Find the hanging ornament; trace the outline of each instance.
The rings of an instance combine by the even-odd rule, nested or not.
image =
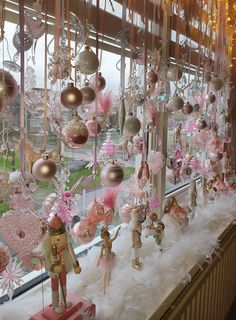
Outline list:
[[[203,82],[205,83],[209,83],[211,80],[211,74],[208,72],[206,72],[203,77]]]
[[[150,84],[156,84],[158,80],[158,76],[156,72],[152,69],[152,70],[149,71],[147,75],[147,82]]]
[[[223,154],[218,151],[211,151],[209,156],[210,160],[214,162],[218,162],[223,158]]]
[[[168,68],[167,73],[167,79],[170,81],[176,81],[176,82],[180,80],[182,76],[183,73],[180,67],[176,65],[177,66],[172,66]]]
[[[203,118],[201,121],[200,119],[197,123],[197,125],[196,125],[198,130],[202,130],[206,128],[207,127],[207,123]]]
[[[129,137],[133,137],[137,134],[138,134],[141,128],[141,124],[138,118],[131,113],[130,113],[126,119],[124,125],[124,134]]]
[[[75,240],[82,244],[86,244],[90,242],[94,239],[96,232],[96,224],[90,223],[90,221],[86,218],[82,218],[79,222],[74,225],[71,231],[72,236],[76,239]]]
[[[83,121],[79,118],[75,118],[70,121],[67,124],[62,130],[61,132],[62,138],[63,143],[67,145],[69,147],[74,149],[79,148],[84,145],[87,141],[89,136],[89,132],[86,126]]]
[[[89,82],[92,88],[96,89],[96,85],[98,91],[102,91],[105,87],[106,85],[106,81],[104,77],[103,78],[101,71],[100,73],[99,71],[97,76],[96,75],[92,76]],[[97,78],[97,81],[96,79]]]
[[[153,175],[155,175],[159,173],[163,167],[165,163],[165,158],[162,153],[158,151],[156,152],[152,150],[151,150],[148,155],[148,160],[147,160],[149,167],[150,170]]]
[[[93,88],[89,86],[89,82],[85,82],[84,86],[80,89],[81,94],[82,92],[83,100],[83,104],[89,104],[95,100],[96,96],[95,92]]]
[[[186,102],[186,104],[185,102],[181,111],[185,114],[191,114],[193,111],[193,106],[188,102]]]
[[[21,27],[17,26],[15,33],[13,37],[13,44],[17,51],[17,56],[19,52],[20,52],[21,48],[21,46],[20,29],[20,28]],[[24,30],[24,38],[23,45],[24,51],[27,51],[32,47],[33,41],[28,32],[25,25]]]
[[[215,95],[211,92],[210,92],[206,95],[205,100],[206,98],[206,103],[210,104],[214,103],[216,99]]]
[[[65,107],[69,109],[74,109],[81,105],[83,98],[81,91],[78,88],[74,87],[73,83],[69,83],[67,87],[62,90],[61,95],[61,102],[63,105]]]
[[[199,112],[200,108],[200,105],[197,103],[193,105],[193,112]]]
[[[124,176],[124,172],[121,166],[120,166],[113,161],[113,162],[106,165],[102,170],[100,175],[101,177],[102,184],[106,187],[114,187],[119,185],[123,180]]]
[[[86,75],[90,75],[96,72],[99,66],[99,61],[96,55],[89,46],[85,46],[84,50],[78,54],[78,55],[75,59],[78,63],[78,67],[81,72],[82,73]]]
[[[177,110],[181,110],[183,108],[184,102],[182,98],[177,95],[174,95],[169,101],[167,105],[167,111],[171,112]]]
[[[88,120],[86,123],[86,124],[89,134],[90,137],[94,137],[100,134],[102,129],[101,124],[97,121],[95,117],[94,116],[92,120]]]
[[[213,89],[211,90],[217,91],[221,90],[221,89],[223,86],[223,82],[220,78],[215,76],[216,77],[212,77],[210,83],[210,87]]]
[[[121,105],[119,109],[119,121],[120,135],[124,134],[123,133],[124,125],[126,117],[125,105],[124,98],[123,96],[121,99]]]
[[[0,242],[0,275],[6,268],[6,267],[8,264],[10,260],[10,256],[9,252],[7,248],[4,244]]]
[[[8,72],[2,69],[0,69],[0,91],[1,99],[7,98],[10,101],[14,101],[17,95],[18,91],[18,86],[16,81],[12,75]],[[4,102],[4,100],[1,101]]]
[[[36,179],[40,181],[46,181],[50,179],[55,176],[57,169],[55,162],[53,160],[49,159],[49,157],[47,153],[43,153],[41,158],[36,161],[33,165],[32,170],[33,175],[35,178]]]

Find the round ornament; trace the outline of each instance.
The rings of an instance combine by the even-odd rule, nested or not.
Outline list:
[[[106,187],[114,187],[119,185],[123,180],[124,176],[124,172],[121,166],[113,162],[114,163],[110,163],[103,168],[101,172],[101,178],[102,184]]]
[[[96,72],[99,66],[99,61],[96,55],[89,46],[85,46],[84,50],[78,54],[78,58],[76,58],[78,61],[78,67],[81,72],[82,73],[86,75],[90,75]]]
[[[193,105],[193,111],[195,112],[199,112],[200,108],[200,105],[197,103]]]
[[[61,132],[62,136],[62,140],[64,144],[65,144],[69,147],[74,149],[79,148],[84,145],[87,141],[88,140],[89,132],[86,126],[83,121],[82,122],[79,118],[75,118],[67,123],[67,125],[63,128]]]
[[[212,151],[209,156],[210,160],[214,162],[218,162],[223,158],[223,154],[218,151]]]
[[[49,157],[47,153],[43,153],[41,158],[36,161],[33,165],[32,169],[32,173],[35,178],[36,179],[40,181],[46,181],[50,179],[55,176],[57,169],[55,162],[53,160],[49,159]]]
[[[130,137],[132,137],[139,133],[139,132],[141,128],[141,124],[139,120],[136,116],[133,116],[133,114],[129,114],[128,118],[127,116],[126,118],[124,126],[124,134]]]
[[[9,101],[13,101],[16,97],[18,92],[18,86],[16,81],[12,75],[8,72],[2,69],[0,69],[0,93],[1,97],[5,97],[8,98]]]
[[[184,103],[182,110],[183,113],[186,114],[191,114],[193,111],[193,107],[189,102],[185,102],[187,103]]]
[[[101,124],[97,121],[95,117],[93,117],[93,119],[87,121],[86,125],[88,130],[89,134],[90,137],[94,137],[100,134],[102,129]]]
[[[158,75],[157,74],[154,70],[150,70],[147,74],[147,81],[148,83],[153,84],[157,83],[158,79]]]
[[[214,94],[210,92],[206,95],[205,100],[206,98],[206,103],[211,104],[215,102],[216,98]]]
[[[7,248],[4,244],[0,242],[0,274],[5,270],[10,260],[10,256],[9,252]]]
[[[207,127],[207,123],[203,118],[201,121],[200,119],[197,123],[197,128],[198,130],[202,130],[206,128]]]
[[[96,75],[92,76],[89,83],[90,83],[91,87],[95,89],[96,91],[96,85],[98,91],[102,91],[105,87],[106,85],[106,81],[104,77],[103,77],[101,72],[98,72],[97,79],[96,81]]]
[[[73,83],[69,83],[67,87],[62,90],[61,95],[61,102],[63,106],[69,109],[74,109],[81,105],[83,98],[82,94],[78,88],[74,87]]]
[[[90,87],[88,82],[85,82],[84,86],[80,89],[81,94],[82,92],[83,102],[85,104],[89,104],[95,100],[96,96],[94,89],[91,87]]]
[[[183,108],[184,102],[182,98],[177,95],[174,95],[169,101],[167,106],[167,110],[171,112],[177,110],[181,110]]]
[[[181,79],[182,75],[183,74],[181,69],[180,67],[176,65],[177,66],[172,66],[168,68],[167,73],[167,79],[170,81],[179,81]]]
[[[223,86],[223,81],[218,77],[212,77],[210,83],[210,88],[211,86],[212,90],[217,91],[221,90],[221,89]]]
[[[28,51],[32,46],[33,45],[33,41],[31,37],[29,36],[28,31],[25,26],[24,35],[24,41],[23,45],[24,47],[24,51]],[[21,46],[20,31],[19,27],[18,27],[13,37],[13,44],[17,51],[18,52],[20,52]]]
[[[96,224],[93,224],[88,221],[88,219],[83,217],[80,221],[74,225],[71,231],[72,236],[74,236],[75,240],[82,244],[86,244],[90,242],[94,239],[96,232]]]

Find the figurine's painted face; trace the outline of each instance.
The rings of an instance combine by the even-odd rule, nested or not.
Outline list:
[[[67,243],[67,237],[66,233],[62,233],[64,234],[55,235],[51,235],[51,243],[52,245],[56,245],[58,247],[62,247],[66,245]]]

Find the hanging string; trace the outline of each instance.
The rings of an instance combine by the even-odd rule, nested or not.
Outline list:
[[[47,135],[47,113],[48,109],[47,102],[48,95],[47,88],[47,79],[48,81],[47,74],[47,50],[48,42],[47,44],[48,27],[47,20],[48,22],[47,9],[48,4],[46,1],[45,6],[45,33],[44,42],[45,40],[44,49],[44,105],[43,124],[43,144],[42,149],[43,153],[46,149]]]
[[[102,58],[103,50],[102,48],[104,39],[104,28],[105,24],[103,22],[103,26],[101,28],[102,32],[101,39],[101,47],[100,51],[99,64],[99,69],[101,69],[102,62]],[[105,0],[104,5],[103,12],[104,10],[104,20],[102,21],[105,21],[106,9],[107,4],[107,0]]]
[[[148,146],[149,134],[147,129],[145,133],[146,125],[146,110],[147,90],[147,39],[148,27],[147,8],[147,1],[145,0],[144,3],[144,94],[145,100],[144,98],[143,113],[143,127],[144,133],[143,131],[145,141],[143,151],[143,156],[142,154],[143,161],[147,160],[148,150]],[[145,136],[146,134],[146,138]]]
[[[71,38],[70,21],[70,1],[67,0],[66,3],[66,11],[67,29],[66,35],[67,39],[67,51],[66,56],[67,64],[67,68],[69,76],[69,80],[72,80],[71,75],[71,48],[70,46],[71,42]]]
[[[21,68],[20,83],[20,169],[23,176],[24,176],[25,170],[25,135],[24,131],[25,123],[25,118],[24,97],[24,92],[25,74],[24,53],[24,39],[25,35],[24,30],[24,0],[19,0],[19,13],[20,35],[20,64]]]

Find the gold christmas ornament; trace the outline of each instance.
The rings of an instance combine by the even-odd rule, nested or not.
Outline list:
[[[94,89],[91,87],[90,87],[88,82],[85,82],[84,86],[79,90],[81,91],[83,98],[83,103],[85,104],[89,104],[95,100],[96,96]]]
[[[123,180],[124,176],[124,172],[121,166],[113,162],[105,166],[101,171],[100,177],[101,177],[102,184],[106,187],[114,187],[119,185]]]
[[[46,181],[50,179],[55,176],[57,170],[55,162],[49,158],[48,154],[44,153],[41,158],[37,160],[34,164],[32,168],[32,173],[35,178],[36,179],[40,181]]]
[[[61,95],[61,102],[63,105],[65,107],[69,109],[74,109],[81,105],[83,98],[82,94],[78,88],[74,87],[73,83],[69,83],[67,87],[62,90]]]
[[[167,111],[171,112],[177,110],[181,110],[183,108],[184,102],[182,98],[177,95],[174,95],[169,101],[167,105]]]
[[[176,65],[177,66],[172,66],[168,68],[167,73],[167,79],[170,81],[179,81],[181,78],[183,73],[180,67]]]
[[[185,114],[191,114],[193,111],[193,107],[189,102],[185,102],[187,103],[184,103],[183,108],[180,110]]]
[[[18,86],[16,81],[12,75],[8,72],[2,69],[0,69],[0,95],[3,100],[1,101],[4,102],[4,101],[3,97],[7,98],[10,101],[14,101],[17,95],[18,91]]]
[[[61,132],[62,138],[63,143],[67,145],[69,147],[74,149],[79,148],[84,145],[87,141],[89,136],[89,132],[86,126],[83,121],[82,122],[80,118],[75,118],[67,123],[65,127],[63,128]]]
[[[202,130],[206,128],[207,126],[207,122],[203,119],[204,120],[200,120],[196,123],[198,124],[196,125],[198,130]]]
[[[131,113],[130,113],[126,119],[124,125],[124,134],[129,137],[132,137],[139,133],[139,132],[141,128],[141,124],[138,118]]]
[[[205,100],[206,98],[206,103],[211,104],[215,102],[216,98],[214,94],[210,92],[206,95]]]
[[[215,76],[216,77],[212,77],[210,83],[210,87],[213,89],[211,90],[217,91],[221,90],[221,89],[223,86],[223,82],[220,78]]]
[[[147,74],[147,81],[149,84],[153,84],[157,83],[158,79],[158,75],[157,74],[154,70],[150,70]]]
[[[103,77],[101,72],[98,72],[97,81],[96,79],[96,75],[92,76],[89,83],[90,83],[91,87],[95,89],[96,91],[96,85],[98,91],[102,91],[105,87],[106,85],[106,81],[104,77]]]
[[[84,50],[81,52],[80,52],[76,58],[76,59],[78,62],[78,67],[81,72],[82,73],[86,75],[90,75],[96,72],[99,66],[99,61],[96,55],[89,46],[85,46]]]

